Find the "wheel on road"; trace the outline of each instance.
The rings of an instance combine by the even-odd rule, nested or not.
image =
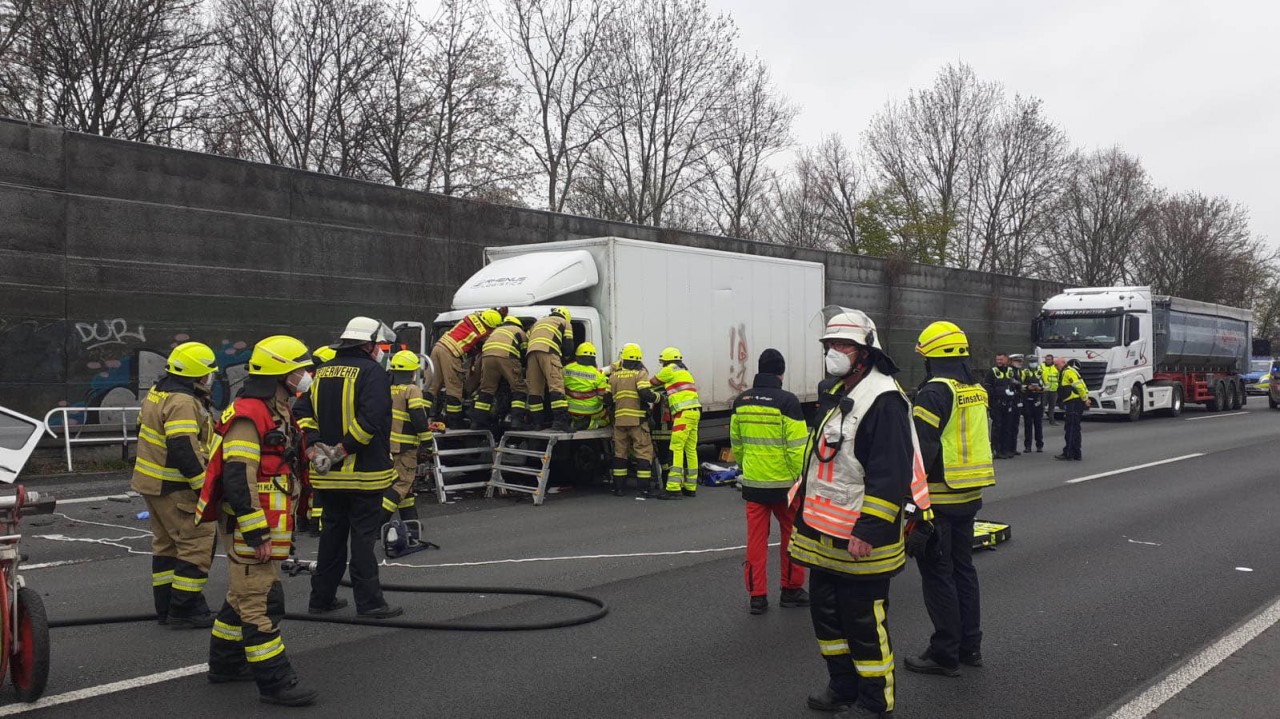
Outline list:
[[[18,644],[17,651],[12,657],[11,673],[19,701],[32,702],[40,698],[46,687],[50,667],[49,636],[48,620],[42,600],[33,589],[23,587],[18,589],[17,602],[18,622],[16,640]]]
[[[1248,405],[1249,394],[1245,385],[1242,381],[1238,386],[1239,388],[1239,397],[1240,399],[1238,408],[1242,408]]]
[[[1181,414],[1183,407],[1183,393],[1181,385],[1175,385],[1173,388],[1172,402],[1169,411],[1169,416],[1173,417],[1177,417]]]
[[[1231,409],[1238,410],[1242,408],[1244,404],[1244,391],[1242,387],[1239,383],[1232,381],[1230,385]]]
[[[1219,382],[1214,385],[1214,396],[1206,406],[1209,412],[1219,412],[1224,410],[1226,406],[1226,389],[1224,383]]]
[[[1135,422],[1141,419],[1143,411],[1142,392],[1140,386],[1135,385],[1131,390],[1129,401],[1128,421]]]
[[[1269,408],[1273,410],[1280,409],[1280,404],[1272,397],[1268,396],[1268,402]]]

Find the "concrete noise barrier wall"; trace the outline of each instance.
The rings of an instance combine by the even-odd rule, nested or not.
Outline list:
[[[920,381],[923,367],[912,351],[917,333],[934,319],[947,318],[967,329],[980,367],[994,350],[1029,351],[1029,323],[1043,300],[1060,289],[1053,283],[688,233],[475,202],[216,156],[116,140],[0,119],[0,403],[37,416],[56,406],[134,406],[161,372],[169,348],[188,339],[204,341],[217,351],[223,371],[214,396],[224,404],[243,380],[252,343],[269,334],[290,333],[314,346],[331,341],[352,315],[426,322],[449,305],[456,286],[482,265],[484,246],[534,243],[608,235],[826,263],[827,301],[868,311],[904,372],[904,387]],[[86,414],[72,421],[109,424],[115,418]],[[751,347],[749,331],[744,343],[751,368],[761,347]],[[703,309],[671,321],[704,322]],[[726,361],[739,361],[726,340]]]

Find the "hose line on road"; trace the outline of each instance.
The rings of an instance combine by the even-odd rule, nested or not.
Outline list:
[[[593,605],[598,609],[582,617],[538,622],[508,623],[441,622],[400,619],[377,619],[354,616],[341,616],[286,613],[284,618],[295,621],[314,622],[413,629],[490,632],[544,630],[582,625],[600,620],[609,613],[609,608],[603,600],[587,595],[570,591],[512,587],[446,586],[430,586],[406,584],[382,584],[383,591],[413,593],[496,594],[569,599]],[[157,621],[154,613],[53,620],[48,623],[51,628],[73,627]],[[344,580],[341,585],[350,587],[350,582]]]

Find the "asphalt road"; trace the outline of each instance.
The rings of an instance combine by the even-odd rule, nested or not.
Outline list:
[[[284,625],[285,643],[299,673],[323,692],[312,716],[573,717],[818,717],[804,707],[804,696],[825,680],[806,610],[772,607],[765,616],[750,616],[742,583],[743,504],[733,489],[704,488],[696,500],[663,503],[582,490],[553,495],[542,508],[506,500],[471,499],[431,510],[429,537],[444,548],[411,556],[382,570],[385,582],[532,586],[585,592],[609,602],[610,616],[586,626],[541,632],[493,633],[396,630],[294,622]],[[988,491],[983,517],[1011,523],[1014,540],[976,558],[982,580],[986,666],[952,679],[916,676],[901,669],[901,658],[924,647],[930,630],[914,565],[894,580],[889,617],[898,666],[898,717],[1085,717],[1108,713],[1280,596],[1280,564],[1274,559],[1275,507],[1280,505],[1280,415],[1254,402],[1245,414],[1186,414],[1140,422],[1086,421],[1083,462],[1056,462],[1061,427],[1053,427],[1046,452],[998,463],[998,487]],[[136,624],[54,630],[49,698],[87,689],[78,701],[30,711],[35,716],[267,716],[251,686],[210,686],[198,672],[207,652],[207,634]],[[25,529],[32,568],[24,574],[56,618],[146,612],[150,595],[147,523],[134,518],[143,506],[136,500],[63,503],[60,516],[33,520]],[[563,600],[456,595],[400,595],[410,618],[515,621],[577,615],[590,608]],[[1238,682],[1212,674],[1196,684],[1195,707],[1213,708],[1215,685],[1239,694]],[[309,582],[300,576],[285,581],[291,611],[304,609]],[[84,495],[124,491],[123,479],[61,489]],[[1243,699],[1225,716],[1267,716],[1267,709]],[[1201,455],[1076,483],[1071,480],[1189,455]],[[226,564],[215,565],[209,596],[220,603]],[[100,687],[124,680],[139,686],[109,693]],[[159,681],[155,674],[186,668],[187,676]],[[314,556],[315,539],[303,539],[301,553]],[[1275,647],[1274,630],[1254,647]]]

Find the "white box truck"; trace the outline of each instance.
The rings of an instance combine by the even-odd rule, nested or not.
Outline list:
[[[1134,422],[1150,411],[1162,410],[1176,416],[1187,402],[1202,404],[1210,411],[1238,408],[1248,400],[1243,374],[1249,362],[1252,314],[1248,310],[1154,294],[1148,286],[1068,289],[1046,301],[1034,325],[1037,353],[1078,360],[1082,378],[1090,391],[1091,413],[1125,415]]]
[[[656,372],[660,350],[670,345],[679,348],[696,380],[703,408],[700,440],[721,441],[727,437],[729,412],[736,395],[751,386],[759,353],[770,346],[782,352],[788,362],[784,385],[806,402],[816,402],[816,386],[823,376],[819,337],[825,288],[823,264],[609,237],[485,249],[486,264],[455,292],[452,311],[441,314],[434,320],[433,339],[474,309],[504,306],[528,325],[557,306],[566,306],[572,314],[575,340],[595,343],[603,366],[616,359],[624,343],[639,343],[650,371]]]

